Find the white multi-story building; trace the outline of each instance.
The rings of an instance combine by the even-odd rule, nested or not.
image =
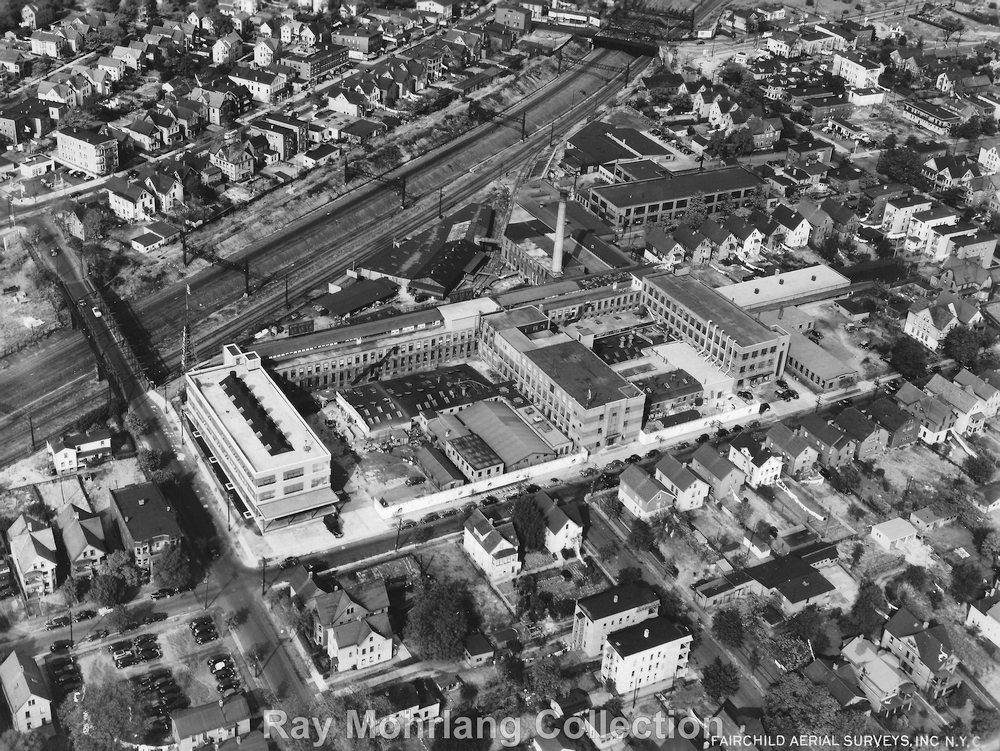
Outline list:
[[[53,529],[22,513],[7,530],[7,534],[12,558],[25,596],[30,597],[52,594],[56,588],[57,558]]]
[[[642,581],[630,584],[619,586],[577,601],[573,624],[572,648],[590,657],[596,656],[601,652],[606,637],[614,631],[643,622],[656,616],[659,608],[659,599],[650,587]]]
[[[674,681],[685,674],[693,637],[689,631],[663,616],[659,616],[633,626],[614,632],[607,637],[601,665],[601,677],[604,682],[611,681],[617,693],[624,695],[642,687],[670,680]]]
[[[73,168],[83,170],[95,175],[106,175],[115,172],[118,167],[118,143],[113,137],[105,136],[90,130],[79,128],[68,128],[56,132],[57,150],[57,160]]]
[[[21,733],[26,733],[37,728],[50,724],[52,719],[51,694],[45,683],[38,665],[34,660],[15,649],[0,666],[0,684],[12,718],[14,728]]]
[[[881,229],[888,239],[898,239],[904,237],[914,214],[930,210],[934,202],[929,198],[923,196],[910,194],[899,198],[889,200],[885,206]]]
[[[852,51],[834,53],[832,64],[832,74],[841,76],[850,88],[862,89],[875,87],[885,67],[883,64],[869,60],[864,56]]]
[[[224,470],[230,482],[228,489],[236,492],[247,508],[246,514],[263,531],[320,515],[337,500],[330,486],[331,454],[264,369],[256,352],[245,353],[235,344],[223,347],[223,364],[195,369],[185,374],[188,399],[186,414],[211,455],[210,460]]]
[[[996,589],[992,589],[981,599],[970,603],[967,619],[965,623],[966,627],[976,627],[981,637],[990,641],[1000,648],[1000,594]]]
[[[513,578],[521,571],[521,563],[519,557],[520,544],[512,523],[507,523],[496,526],[478,509],[470,515],[464,526],[463,546],[476,566],[481,569],[490,581],[496,582]]]
[[[941,206],[913,214],[910,219],[906,233],[906,251],[912,253],[928,253],[932,248],[933,228],[941,226],[953,226],[957,224],[960,218],[957,212],[947,206]]]

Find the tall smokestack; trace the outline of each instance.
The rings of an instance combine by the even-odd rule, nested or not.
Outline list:
[[[552,273],[557,275],[562,273],[563,256],[565,235],[566,212],[567,206],[567,191],[561,187],[559,190],[559,198],[553,255],[552,260]]]

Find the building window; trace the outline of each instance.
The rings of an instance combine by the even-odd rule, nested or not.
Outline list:
[[[303,476],[304,474],[304,468],[301,467],[290,470],[283,472],[283,480],[287,481],[288,480]]]

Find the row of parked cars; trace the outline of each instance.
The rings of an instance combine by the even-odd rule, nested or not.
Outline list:
[[[82,675],[74,655],[62,655],[50,658],[47,666],[51,683],[58,693],[65,695],[82,687],[83,683]]]
[[[108,651],[112,654],[116,667],[120,670],[142,663],[151,661],[161,658],[163,654],[155,634],[144,634],[127,641],[120,641],[108,646]]]
[[[140,693],[149,703],[147,713],[151,718],[150,729],[152,733],[166,734],[170,728],[169,716],[171,712],[190,706],[190,701],[177,683],[170,670],[166,668],[159,668],[148,673],[133,676],[130,680]]]
[[[47,621],[44,625],[44,630],[49,631],[68,626],[72,623],[78,623],[95,618],[97,614],[94,610],[86,609],[78,611],[71,615],[59,615]]]
[[[242,691],[242,684],[233,658],[227,652],[209,657],[207,663],[217,683],[217,689],[222,697],[226,698]]]
[[[195,619],[189,623],[189,627],[196,643],[201,645],[215,641],[220,638],[213,619],[209,614]]]

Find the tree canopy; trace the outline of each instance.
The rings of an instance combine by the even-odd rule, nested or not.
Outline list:
[[[838,706],[836,701],[825,687],[816,685],[797,673],[786,673],[766,692],[763,721],[768,732],[773,735],[784,735],[786,739],[805,734],[827,735],[833,732],[837,718]]]
[[[93,576],[89,592],[89,597],[93,602],[102,607],[111,607],[124,603],[128,598],[128,588],[124,580],[120,576],[98,573]]]
[[[645,521],[641,519],[635,519],[632,524],[632,527],[628,535],[627,540],[628,545],[638,550],[651,550],[656,543],[655,533],[650,525]]]
[[[79,702],[75,701],[72,696],[67,698],[58,710],[60,720],[72,739],[75,751],[103,751],[119,747],[121,741],[143,741],[152,719],[147,711],[149,704],[140,693],[136,685],[129,681],[115,679],[106,683],[88,684]]]
[[[156,560],[153,567],[154,577],[157,583],[162,587],[186,590],[194,583],[194,569],[189,557],[179,545],[164,551]]]
[[[9,729],[0,736],[0,751],[47,751],[48,744],[47,739],[43,737],[41,730],[32,731],[28,733],[22,733],[13,729]]]
[[[734,694],[739,690],[740,682],[740,676],[738,668],[730,662],[724,661],[720,657],[716,657],[711,664],[707,666],[703,672],[702,685],[707,695],[715,700],[720,701]]]
[[[514,505],[512,513],[512,521],[516,532],[520,541],[526,550],[539,550],[544,549],[546,525],[545,518],[540,508],[532,495],[526,495],[518,498]]]
[[[895,343],[892,349],[890,357],[891,364],[907,379],[918,378],[924,375],[927,369],[927,350],[914,339],[908,336],[902,336]]]
[[[976,455],[969,455],[964,461],[961,467],[973,482],[982,485],[987,484],[991,482],[996,472],[997,464],[995,457],[987,452],[982,452]]]
[[[462,640],[471,631],[469,597],[465,587],[456,582],[440,581],[429,584],[417,597],[415,604],[408,616],[404,631],[405,641],[425,659],[459,659],[463,651]]]
[[[716,638],[728,645],[734,647],[740,647],[744,644],[745,633],[742,615],[736,607],[728,607],[719,610],[713,619],[712,631]]]
[[[885,622],[888,605],[882,588],[875,582],[871,580],[865,580],[860,584],[858,596],[851,610],[851,619],[859,633],[868,636],[875,636],[880,630]]]

